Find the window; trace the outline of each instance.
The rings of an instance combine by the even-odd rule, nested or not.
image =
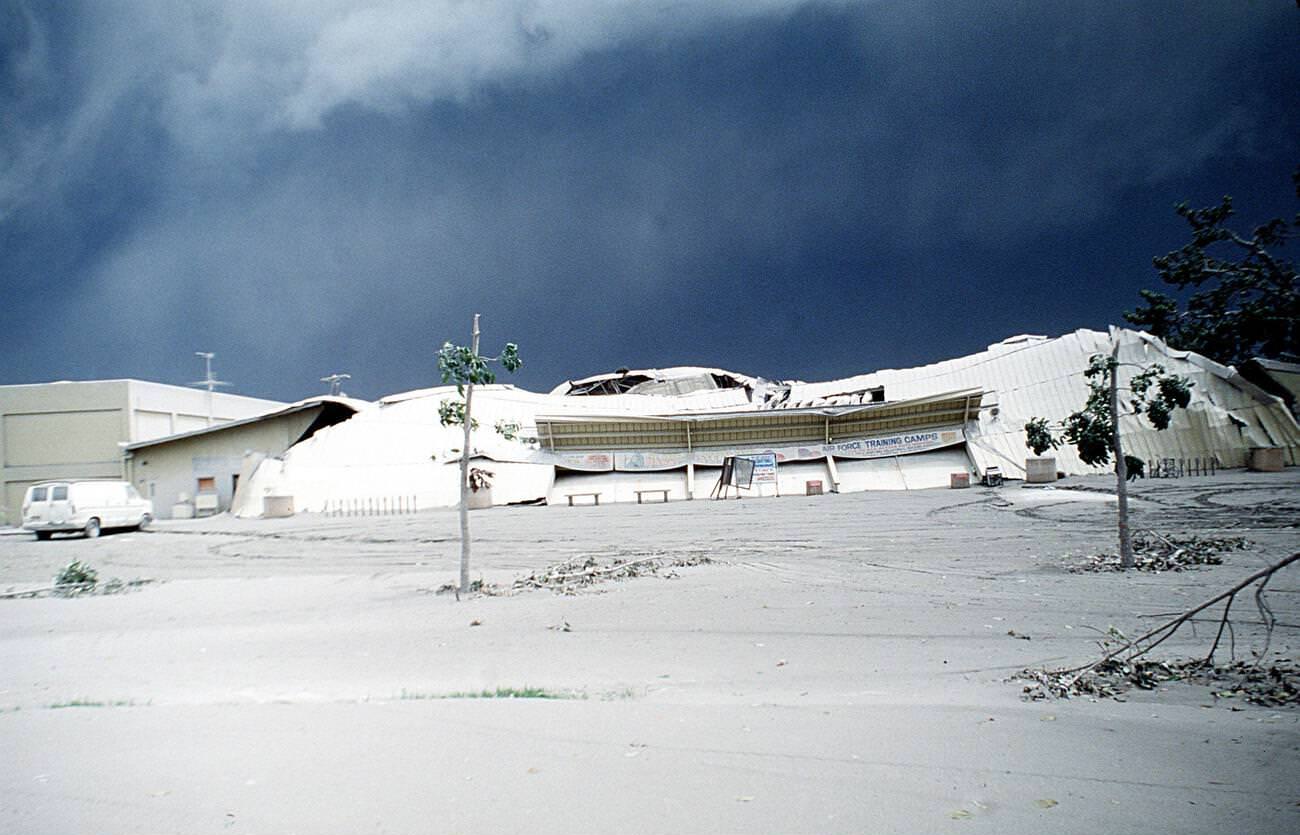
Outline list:
[[[197,492],[203,493],[206,492],[216,492],[215,477],[199,477],[197,480]]]
[[[67,485],[57,485],[52,488],[51,495],[51,501],[67,501],[68,489]]]
[[[41,502],[46,501],[47,493],[47,487],[37,487],[32,490],[31,500],[34,502]]]

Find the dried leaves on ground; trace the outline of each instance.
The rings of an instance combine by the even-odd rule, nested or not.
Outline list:
[[[1012,678],[1025,682],[1021,697],[1026,700],[1065,699],[1081,696],[1123,700],[1124,694],[1133,689],[1153,690],[1166,683],[1182,681],[1209,686],[1215,698],[1233,698],[1263,706],[1300,706],[1300,668],[1292,659],[1279,658],[1266,662],[1236,661],[1224,664],[1209,664],[1203,659],[1172,661],[1139,660],[1127,662],[1112,658],[1085,670],[1063,671],[1024,669]]]
[[[1223,564],[1222,554],[1248,547],[1248,540],[1238,537],[1164,536],[1153,531],[1137,531],[1132,540],[1135,559],[1135,570],[1153,573],[1194,569],[1209,565]],[[1106,553],[1089,556],[1084,562],[1067,567],[1070,572],[1077,573],[1122,571],[1119,555]]]
[[[602,560],[592,555],[584,555],[551,565],[539,571],[520,577],[508,586],[504,586],[476,581],[471,584],[471,591],[490,596],[502,596],[535,589],[547,589],[561,593],[570,594],[601,583],[645,576],[654,576],[666,579],[677,578],[676,568],[713,563],[711,558],[699,553],[686,555],[657,554],[630,559],[623,557]],[[455,587],[449,584],[438,588],[438,594],[454,593]]]

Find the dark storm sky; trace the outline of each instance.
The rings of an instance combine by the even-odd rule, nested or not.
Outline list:
[[[1296,211],[1290,173],[1300,159],[1300,13],[1292,0],[1249,2],[780,2],[659,3],[649,0],[204,2],[0,0],[0,384],[125,376],[183,384],[202,375],[196,349],[216,352],[215,371],[239,393],[289,400],[323,391],[317,378],[337,370],[354,375],[348,393],[370,398],[436,383],[433,353],[444,340],[467,341],[471,312],[484,314],[485,350],[516,340],[527,364],[514,381],[533,390],[621,366],[715,365],[764,376],[821,379],[954,357],[1018,332],[1053,334],[1115,322],[1156,279],[1149,260],[1187,239],[1172,204],[1234,195],[1244,225]]]

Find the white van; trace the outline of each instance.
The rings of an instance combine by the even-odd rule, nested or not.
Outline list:
[[[53,533],[81,531],[89,538],[97,537],[101,530],[116,528],[146,528],[153,520],[153,503],[142,497],[128,481],[48,481],[28,488],[22,507],[23,528],[34,532],[38,540],[47,540]]]

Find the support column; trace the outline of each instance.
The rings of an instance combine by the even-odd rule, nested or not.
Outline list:
[[[839,493],[840,480],[835,462],[832,455],[827,455],[825,459],[831,482],[831,492],[835,493]]]

